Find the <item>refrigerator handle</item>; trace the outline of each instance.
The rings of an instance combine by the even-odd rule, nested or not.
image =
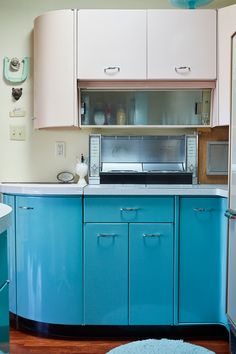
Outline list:
[[[236,210],[231,209],[227,209],[224,215],[229,219],[236,219]]]

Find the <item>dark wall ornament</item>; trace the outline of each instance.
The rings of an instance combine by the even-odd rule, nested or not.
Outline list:
[[[19,100],[19,99],[22,95],[23,88],[12,88],[12,96],[13,96],[15,100]]]

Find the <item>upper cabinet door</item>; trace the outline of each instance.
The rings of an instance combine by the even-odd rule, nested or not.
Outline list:
[[[78,29],[78,79],[89,80],[135,80],[146,79],[146,10],[79,10]]]
[[[236,5],[232,5],[221,9],[218,12],[218,94],[219,98],[218,113],[218,125],[229,125],[230,117],[231,83],[231,37],[236,31]]]
[[[148,32],[147,36],[148,40],[148,79],[153,79],[196,80],[212,80],[216,79],[216,10],[148,10]]]
[[[34,25],[34,118],[35,128],[59,127],[78,125],[76,80],[76,53],[75,48],[76,42],[75,38],[76,34],[76,21],[77,11],[71,10],[60,10],[47,13],[36,18]]]

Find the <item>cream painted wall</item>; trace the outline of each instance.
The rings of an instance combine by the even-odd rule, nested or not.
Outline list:
[[[17,102],[13,102],[11,95],[12,85],[7,84],[2,77],[0,81],[0,181],[55,181],[58,171],[67,170],[74,172],[74,167],[77,157],[83,152],[86,156],[88,149],[88,130],[34,130],[32,122],[33,106],[32,90],[33,92],[32,67],[33,64],[31,59],[31,69],[29,78],[19,87],[23,87],[23,97]],[[172,8],[168,0],[77,0],[43,0],[39,1],[33,0],[0,0],[0,61],[1,73],[3,69],[2,65],[4,56],[12,57],[16,56],[21,58],[25,56],[32,58],[32,41],[33,21],[35,17],[47,11],[66,8]],[[26,125],[26,141],[10,141],[9,134],[9,125]],[[66,141],[66,158],[61,158],[55,157],[55,141]],[[9,118],[9,112],[15,107],[20,107],[26,110],[26,117],[16,118]],[[208,7],[221,7],[236,3],[236,1],[224,0],[216,0]],[[154,132],[158,134],[169,133],[177,133],[172,130],[164,131],[156,131]],[[135,134],[151,133],[147,129],[145,132],[136,129]],[[126,132],[135,133],[131,130]]]

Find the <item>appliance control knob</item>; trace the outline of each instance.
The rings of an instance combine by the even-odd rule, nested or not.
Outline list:
[[[97,164],[93,164],[91,167],[91,171],[93,175],[96,175],[98,172],[98,165]]]
[[[191,173],[192,172],[194,171],[194,167],[192,163],[191,166],[190,164],[188,169]]]

